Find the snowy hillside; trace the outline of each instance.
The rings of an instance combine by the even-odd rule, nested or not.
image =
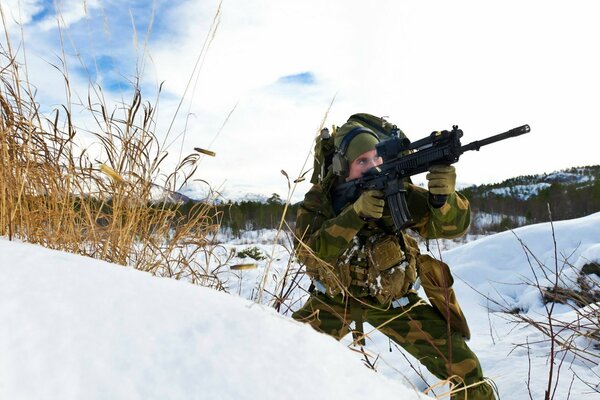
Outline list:
[[[98,261],[49,250],[37,246],[0,240],[0,398],[14,399],[339,399],[420,398],[410,386],[423,390],[438,381],[379,332],[369,332],[366,349],[379,373],[375,373],[363,366],[363,355],[349,350],[350,336],[338,342],[267,308],[238,297]],[[543,398],[548,382],[548,346],[543,335],[532,327],[513,323],[517,315],[544,322],[546,310],[537,289],[522,283],[538,277],[544,286],[554,279],[549,271],[546,279],[534,258],[554,269],[553,229],[546,223],[489,236],[441,253],[455,275],[455,289],[469,321],[473,336],[469,344],[481,360],[485,375],[495,380],[503,399],[520,400]],[[561,284],[571,284],[584,264],[600,261],[600,213],[578,219],[554,223]],[[587,360],[559,351],[560,371],[555,399],[579,398],[600,399],[600,354],[595,339],[580,337],[573,342],[587,352]],[[255,244],[268,258],[258,261],[234,257],[230,264],[255,261],[257,269],[226,272],[229,292],[249,299],[268,266],[268,277],[280,276],[287,266],[286,248],[264,244]],[[556,321],[575,321],[582,316],[578,306],[557,304],[553,312]],[[300,306],[304,294],[299,288],[291,295],[294,309]],[[223,252],[245,248],[248,242],[223,245]],[[514,310],[520,314],[504,314],[499,308]],[[434,389],[437,395],[444,393],[444,387]]]
[[[449,264],[455,277],[455,290],[469,322],[473,336],[469,343],[480,359],[485,375],[495,380],[501,395],[511,399],[524,400],[529,398],[527,383],[529,378],[533,399],[541,399],[548,384],[548,344],[545,336],[531,326],[517,325],[515,316],[500,312],[488,313],[488,309],[518,310],[523,317],[543,322],[548,319],[537,288],[523,282],[533,282],[536,275],[542,286],[550,286],[554,279],[552,271],[555,267],[552,228],[548,222],[486,237],[442,253],[443,260]],[[558,252],[559,281],[564,287],[572,284],[583,265],[594,262],[600,264],[600,212],[590,216],[574,220],[556,222],[554,226]],[[589,353],[587,362],[581,358],[573,359],[570,354],[558,350],[554,373],[562,361],[555,399],[567,399],[570,390],[572,399],[600,399],[600,353],[597,340],[577,338],[575,344]],[[401,371],[413,382],[422,381],[397,350],[390,354],[388,339],[378,334],[373,337],[372,352],[383,354],[382,370],[390,377]],[[579,322],[583,313],[577,306],[556,304],[553,316],[557,321]],[[537,261],[549,267],[546,279]],[[600,288],[600,277],[592,275],[596,282],[596,289]],[[566,339],[572,332],[567,329],[560,333]],[[594,316],[600,315],[599,306],[596,302]],[[425,373],[429,384],[436,379]],[[531,251],[527,254],[520,242]],[[497,301],[502,308],[492,302]]]
[[[209,187],[203,182],[195,181],[191,181],[178,191],[183,195],[194,200],[201,201],[209,200],[218,203],[227,203],[228,201],[239,202],[248,201],[261,203],[265,203],[270,196],[266,194],[254,193],[250,187],[235,187],[235,188],[225,185],[216,189],[216,191]]]
[[[0,399],[128,399],[232,399],[352,399],[401,397],[415,400],[421,396],[399,381],[389,379],[364,367],[346,347],[304,325],[278,315],[272,310],[233,296],[174,280],[157,278],[135,270],[36,246],[0,240]]]
[[[600,165],[566,169],[549,173],[515,177],[499,183],[464,187],[460,191],[470,200],[473,213],[473,221],[470,233],[502,232],[506,229],[553,220],[561,220],[577,218],[600,211]]]
[[[542,286],[552,286],[555,265],[552,227],[548,222],[481,238],[441,253],[441,258],[449,264],[455,277],[455,289],[469,321],[473,335],[469,343],[480,359],[486,375],[494,380],[500,389],[500,394],[516,400],[529,400],[527,384],[529,370],[531,371],[530,386],[534,399],[543,398],[548,381],[548,344],[542,334],[531,326],[517,325],[518,317],[544,321],[547,317],[538,289],[526,284],[538,277]],[[595,262],[600,264],[600,212],[580,219],[554,222],[554,228],[558,254],[559,286],[572,287],[583,265]],[[571,398],[600,398],[600,353],[597,340],[577,338],[574,344],[591,354],[588,361],[573,358],[559,350],[559,357],[567,356],[562,365],[555,399],[566,399],[572,379]],[[379,356],[376,366],[379,372],[393,379],[410,381],[421,390],[437,383],[437,379],[424,370],[417,373],[413,368],[419,369],[419,363],[410,357],[406,358],[388,338],[375,331],[370,334],[366,349],[372,356],[372,361]],[[267,259],[257,262],[257,270],[234,272],[229,280],[231,292],[250,299],[267,266],[271,264],[271,271],[280,275],[286,266],[286,249],[257,243],[256,247],[266,255],[273,253],[274,261]],[[583,311],[574,305],[556,304],[553,317],[558,321],[578,321],[583,324]],[[297,290],[290,295],[291,303],[299,304],[304,292]],[[432,240],[430,248],[434,256],[439,257],[437,242]],[[596,290],[600,290],[600,278],[591,274],[590,279],[596,279]],[[550,269],[544,269],[547,279],[534,257]],[[247,247],[231,243],[225,247],[241,249]],[[255,262],[254,260],[236,258],[232,262]],[[567,339],[572,331],[564,330],[561,335]],[[500,313],[500,308],[514,312],[521,314]],[[309,286],[305,278],[299,285],[304,288]],[[351,344],[351,337],[346,337],[342,343]],[[446,248],[449,244],[442,240],[441,249]],[[440,394],[446,390],[440,387],[435,393]],[[595,315],[600,315],[597,305]],[[529,342],[529,351],[524,347]]]
[[[570,169],[541,174],[515,177],[496,184],[481,185],[475,189],[479,190],[482,196],[487,197],[492,194],[505,197],[514,197],[521,200],[527,200],[539,195],[542,190],[547,189],[553,184],[557,185],[560,184],[579,189],[592,185],[599,179],[600,173],[600,166],[586,166],[588,167],[570,168]]]

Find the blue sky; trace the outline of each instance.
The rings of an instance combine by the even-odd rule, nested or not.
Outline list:
[[[316,80],[315,76],[312,72],[303,72],[291,75],[284,76],[278,79],[277,83],[283,84],[302,85],[312,85],[316,84]]]
[[[197,176],[233,195],[245,192],[286,195],[287,183],[280,170],[295,178],[309,167],[311,143],[335,95],[335,101],[324,123],[340,125],[353,113],[364,112],[387,116],[414,140],[457,123],[465,133],[464,142],[480,139],[528,122],[532,128],[531,134],[464,157],[457,166],[459,181],[466,183],[492,183],[517,175],[546,172],[600,161],[592,143],[598,135],[597,111],[600,107],[600,57],[595,50],[600,28],[596,21],[600,8],[594,1],[526,1],[483,2],[474,0],[442,1],[375,1],[340,0],[316,1],[224,0],[217,18],[218,25],[207,52],[201,52],[216,15],[219,1],[58,0],[69,76],[74,92],[84,99],[91,84],[101,85],[107,98],[117,102],[131,94],[131,83],[139,79],[145,99],[154,103],[158,86],[163,84],[157,126],[158,134],[166,132],[182,99],[168,143],[170,156],[175,159],[197,147],[212,148],[218,157],[203,160]],[[22,23],[31,81],[36,85],[42,109],[50,111],[65,99],[60,75],[47,65],[59,63],[62,51],[53,1],[2,0],[3,11]],[[16,23],[10,23],[13,40],[20,41]],[[299,199],[308,186],[300,186],[294,198]],[[152,20],[151,34],[146,42],[148,26]]]

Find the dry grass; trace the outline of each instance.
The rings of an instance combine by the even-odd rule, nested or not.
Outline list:
[[[162,150],[153,130],[156,121],[155,108],[149,103],[144,103],[139,89],[134,85],[130,101],[111,108],[105,102],[100,88],[90,86],[87,103],[81,106],[89,119],[95,121],[95,127],[86,132],[77,128],[72,110],[73,104],[60,105],[50,116],[42,115],[29,79],[24,73],[26,65],[18,62],[6,34],[6,42],[0,45],[0,236],[131,266],[157,275],[185,279],[201,285],[222,288],[218,275],[221,265],[211,246],[210,238],[219,228],[219,215],[211,204],[198,202],[190,212],[181,213],[182,205],[175,202],[156,202],[157,197],[165,199],[177,188],[186,182],[196,170],[201,155],[194,153],[184,158],[170,171],[165,172],[166,151]],[[96,142],[94,155],[82,144],[81,135]],[[62,71],[67,94],[71,91],[67,71]]]

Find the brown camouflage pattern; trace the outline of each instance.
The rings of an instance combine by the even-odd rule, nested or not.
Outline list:
[[[293,318],[310,323],[315,329],[340,339],[350,331],[349,325],[358,315],[389,337],[415,357],[440,379],[452,379],[455,383],[478,384],[452,396],[453,399],[482,399],[495,399],[491,386],[484,382],[479,361],[466,344],[461,334],[453,330],[440,312],[420,299],[411,289],[420,268],[420,255],[417,242],[405,232],[394,233],[392,218],[387,207],[382,218],[376,221],[366,221],[360,218],[349,204],[338,216],[334,213],[328,191],[333,179],[329,174],[323,183],[314,185],[306,195],[297,215],[296,232],[298,238],[297,257],[306,267],[307,275],[325,285],[327,294],[314,292],[302,308],[293,314]],[[407,203],[413,219],[407,228],[426,239],[459,237],[464,233],[470,224],[470,208],[468,200],[457,191],[448,197],[447,204],[437,210],[429,206],[427,189],[407,183]],[[401,253],[398,257],[399,263],[391,267],[372,253],[380,240],[390,240],[390,235],[397,242]],[[410,302],[406,307],[391,308],[391,301],[407,295]],[[382,258],[389,257],[390,247],[384,247]]]
[[[450,397],[454,400],[464,399],[473,400],[494,400],[495,396],[491,386],[484,381],[479,361],[476,356],[469,348],[461,335],[450,330],[446,321],[435,309],[425,302],[415,293],[411,291],[408,295],[409,304],[399,308],[384,307],[377,301],[368,297],[360,298],[360,301],[340,294],[334,297],[319,293],[313,293],[303,307],[292,315],[294,319],[308,323],[314,328],[339,340],[352,331],[350,326],[357,307],[363,320],[383,333],[417,359],[433,374],[441,380],[448,379],[459,388],[472,385],[465,390],[460,390]]]
[[[435,308],[440,312],[449,323],[453,330],[459,333],[467,339],[470,339],[471,333],[465,316],[459,304],[452,286],[454,281],[449,268],[447,264],[426,254],[419,257],[419,275],[423,289],[430,303]]]
[[[417,242],[404,232],[394,233],[392,217],[387,206],[381,220],[368,222],[360,218],[349,204],[337,217],[331,205],[328,194],[323,188],[328,183],[313,185],[307,194],[297,214],[296,225],[296,235],[302,240],[297,249],[297,256],[306,266],[306,270],[310,277],[323,283],[331,296],[353,290],[352,285],[351,267],[356,265],[366,268],[366,285],[372,287],[368,294],[379,297],[382,303],[402,296],[409,288],[416,278],[417,260],[419,252]],[[428,204],[428,193],[426,189],[407,183],[407,203],[413,219],[409,228],[425,239],[442,238],[452,238],[462,235],[470,224],[470,209],[468,200],[458,193],[454,193],[448,197],[447,204],[437,210]],[[385,271],[379,271],[375,264],[371,266],[369,254],[360,254],[369,238],[377,237],[384,238],[394,234],[398,243],[405,253],[405,265]],[[378,276],[389,285],[373,288],[372,283],[378,281]]]

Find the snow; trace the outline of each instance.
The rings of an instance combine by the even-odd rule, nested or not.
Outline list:
[[[520,177],[515,179],[527,182],[524,184],[510,184],[510,186],[503,186],[490,189],[485,195],[491,194],[503,197],[513,197],[524,201],[536,196],[543,190],[551,187],[553,183],[564,183],[572,185],[579,185],[590,182],[594,182],[595,178],[590,172],[583,168],[575,170],[577,172],[555,171],[549,174],[537,175],[526,177]]]
[[[545,182],[541,182],[541,183],[525,185],[517,185],[509,187],[495,188],[488,192],[500,196],[509,197],[513,197],[517,198],[521,200],[527,200],[531,197],[538,195],[540,191],[547,188],[551,186],[551,184]]]
[[[406,385],[365,368],[344,345],[301,324],[279,315],[273,310],[234,296],[166,278],[157,278],[133,269],[30,245],[0,240],[0,399],[302,399],[341,398],[352,399],[401,397],[415,400],[421,396]]]
[[[550,286],[555,277],[554,270],[558,270],[560,274],[571,275],[571,279],[564,278],[565,282],[571,281],[585,263],[600,261],[600,212],[587,217],[554,223],[554,239],[550,223],[532,225],[486,237],[449,250],[442,253],[442,259],[450,265],[455,279],[454,287],[461,305],[470,324],[472,335],[469,345],[479,357],[486,375],[494,379],[502,395],[510,394],[510,399],[529,399],[526,381],[530,369],[532,376],[530,384],[534,399],[543,398],[547,383],[548,368],[547,361],[548,344],[539,342],[545,338],[538,331],[531,327],[518,326],[508,320],[509,316],[505,313],[495,312],[488,313],[487,308],[498,310],[497,306],[487,300],[484,295],[504,305],[506,309],[517,308],[524,311],[524,315],[534,320],[544,320],[545,312],[538,289],[523,283],[533,281],[536,275],[543,286]],[[600,365],[600,351],[591,349],[592,342],[583,344],[594,354],[592,363],[567,358],[561,372],[556,399],[567,399],[570,381],[574,378],[571,398],[582,398],[584,393],[586,399],[600,399]],[[574,321],[578,316],[571,306],[556,304],[554,312],[555,319]],[[596,384],[596,392],[591,391],[581,380]],[[545,278],[537,261],[547,267],[548,280]],[[388,347],[387,342],[379,337],[379,348]],[[524,347],[516,346],[530,343],[529,355]],[[415,373],[407,377],[414,382],[418,379]],[[555,258],[554,240],[555,238],[558,258]],[[387,361],[392,365],[402,361]],[[531,252],[526,253],[524,246]]]
[[[288,318],[292,310],[302,306],[308,281],[304,276],[279,315],[267,305],[278,288],[277,282],[288,268],[294,273],[299,267],[290,258],[290,244],[267,244],[264,238],[274,238],[274,232],[265,231],[217,246],[224,256],[255,245],[265,257],[264,261],[232,256],[219,274],[231,295],[165,278],[157,278],[132,269],[26,244],[0,240],[0,398],[23,399],[102,399],[183,398],[232,399],[419,398],[411,385],[422,391],[438,381],[379,332],[369,333],[365,350],[375,361],[376,373],[362,365],[363,355],[348,349],[352,339],[348,336],[338,342]],[[449,264],[455,277],[455,290],[471,326],[472,338],[468,343],[480,360],[485,374],[495,381],[503,398],[521,400],[544,397],[548,373],[548,345],[539,331],[529,325],[517,325],[511,315],[498,311],[501,307],[521,310],[521,316],[544,322],[545,309],[537,289],[524,283],[539,279],[542,285],[550,285],[556,278],[564,284],[572,283],[584,264],[600,261],[600,212],[580,219],[532,225],[482,238],[441,251],[441,258]],[[555,399],[578,398],[599,399],[600,353],[590,338],[578,338],[576,343],[590,351],[590,361],[565,355]],[[571,305],[555,304],[554,315],[557,321],[574,321],[583,311]],[[238,271],[228,270],[227,265],[255,262],[257,269]],[[258,304],[247,299],[255,299],[264,275],[266,294]],[[429,244],[435,256],[440,256],[435,241]],[[595,393],[584,382],[596,385]]]
[[[577,173],[572,173],[564,171],[556,171],[546,175],[546,180],[550,182],[558,182],[556,183],[569,182],[582,183],[594,181],[594,175],[583,175],[584,171],[578,169]]]
[[[508,219],[512,223],[519,225],[525,225],[527,222],[526,218],[522,216],[515,216],[496,213],[487,213],[478,211],[472,213],[471,229],[484,232],[489,232],[491,227],[494,225],[500,225],[504,220]]]
[[[451,250],[444,254],[444,261],[451,265],[453,274],[480,292],[499,300],[500,296],[517,299],[513,305],[525,310],[541,311],[539,301],[525,301],[522,297],[538,299],[534,296],[527,296],[532,292],[537,292],[537,288],[529,287],[523,288],[522,282],[534,280],[534,270],[538,276],[542,275],[536,261],[532,260],[532,253],[541,264],[545,265],[551,270],[567,268],[566,262],[573,264],[577,262],[583,251],[600,243],[600,212],[587,217],[554,223],[558,260],[554,255],[552,225],[548,223],[527,226],[512,231],[508,231],[493,235]],[[530,253],[529,258],[523,246],[526,246]],[[475,304],[481,303],[474,300]]]
[[[589,246],[581,255],[577,262],[575,266],[579,270],[586,264],[594,262],[598,263],[598,260],[600,260],[600,241],[598,244]]]
[[[218,243],[224,243],[241,245],[244,244],[248,245],[260,243],[261,244],[270,244],[275,243],[275,240],[280,243],[285,242],[289,243],[292,240],[291,235],[287,235],[286,232],[280,231],[273,229],[245,230],[241,231],[238,236],[232,234],[231,229],[221,229],[214,239]]]
[[[253,202],[266,203],[270,196],[263,194],[251,192],[256,188],[250,186],[252,185],[236,187],[224,187],[224,185],[215,190],[210,187],[203,181],[193,180],[194,181],[189,181],[180,189],[178,191],[191,199],[204,201],[211,200],[217,203],[227,203],[228,201],[237,202]]]

